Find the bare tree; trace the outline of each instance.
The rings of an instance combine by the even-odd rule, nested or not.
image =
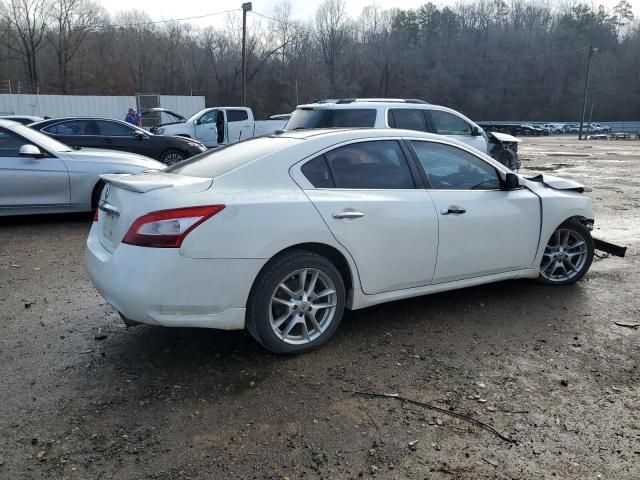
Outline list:
[[[337,64],[347,39],[346,18],[346,5],[344,0],[325,0],[318,8],[316,14],[316,37],[327,68],[331,92],[335,92],[336,86],[336,72]]]
[[[8,0],[0,5],[0,18],[4,19],[16,38],[18,42],[7,42],[6,46],[22,57],[29,82],[33,88],[37,88],[39,81],[37,63],[37,53],[42,46],[52,5],[46,0]]]
[[[51,13],[52,24],[48,33],[47,39],[55,52],[58,71],[58,80],[60,91],[64,94],[68,93],[69,87],[70,65],[75,56],[91,34],[104,27],[108,24],[108,17],[103,7],[91,0],[55,0]]]

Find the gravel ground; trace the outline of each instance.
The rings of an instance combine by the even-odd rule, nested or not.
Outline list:
[[[542,171],[578,180],[590,187],[596,210],[596,236],[629,246],[628,257],[596,260],[585,280],[568,287],[544,287],[528,281],[514,281],[402,301],[348,313],[334,339],[319,351],[287,359],[266,353],[244,333],[142,326],[127,330],[90,284],[83,265],[83,245],[91,220],[88,215],[4,219],[0,229],[0,478],[88,478],[335,479],[363,478],[416,479],[639,479],[640,471],[640,330],[613,323],[640,324],[640,259],[640,142],[580,142],[564,138],[525,138],[521,148],[525,175]],[[394,393],[442,408],[440,412],[393,399],[358,397],[353,390]],[[512,443],[447,411],[469,415],[492,426]]]

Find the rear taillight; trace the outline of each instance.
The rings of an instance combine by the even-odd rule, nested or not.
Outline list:
[[[208,206],[202,206],[163,210],[149,213],[135,220],[124,237],[123,243],[137,246],[161,248],[179,248],[187,235],[200,224],[224,209],[226,205],[212,205]]]
[[[96,207],[95,213],[94,211],[93,222],[97,222],[99,219],[99,211]]]

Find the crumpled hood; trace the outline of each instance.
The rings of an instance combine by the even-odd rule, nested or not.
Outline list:
[[[498,132],[490,131],[486,133],[490,133],[493,136],[498,140],[502,142],[505,142],[520,143],[522,140],[514,136],[507,134]]]
[[[544,174],[540,174],[533,177],[526,178],[526,180],[534,182],[541,183],[547,187],[557,190],[569,190],[579,192],[581,193],[585,191],[585,187],[581,184],[572,180],[554,176]]]
[[[165,165],[157,161],[139,154],[132,153],[114,150],[85,148],[66,153],[71,157],[80,160],[90,160],[93,162],[102,162],[114,164],[115,163],[120,164],[140,166],[149,169],[164,169]]]

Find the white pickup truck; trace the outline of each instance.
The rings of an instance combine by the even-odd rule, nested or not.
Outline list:
[[[234,143],[244,139],[271,133],[283,128],[287,124],[287,119],[255,121],[251,108],[239,107],[216,107],[204,109],[187,118],[181,115],[162,108],[152,108],[147,112],[167,115],[174,121],[167,123],[161,123],[151,128],[153,134],[180,136],[197,139],[207,147],[212,148]]]

